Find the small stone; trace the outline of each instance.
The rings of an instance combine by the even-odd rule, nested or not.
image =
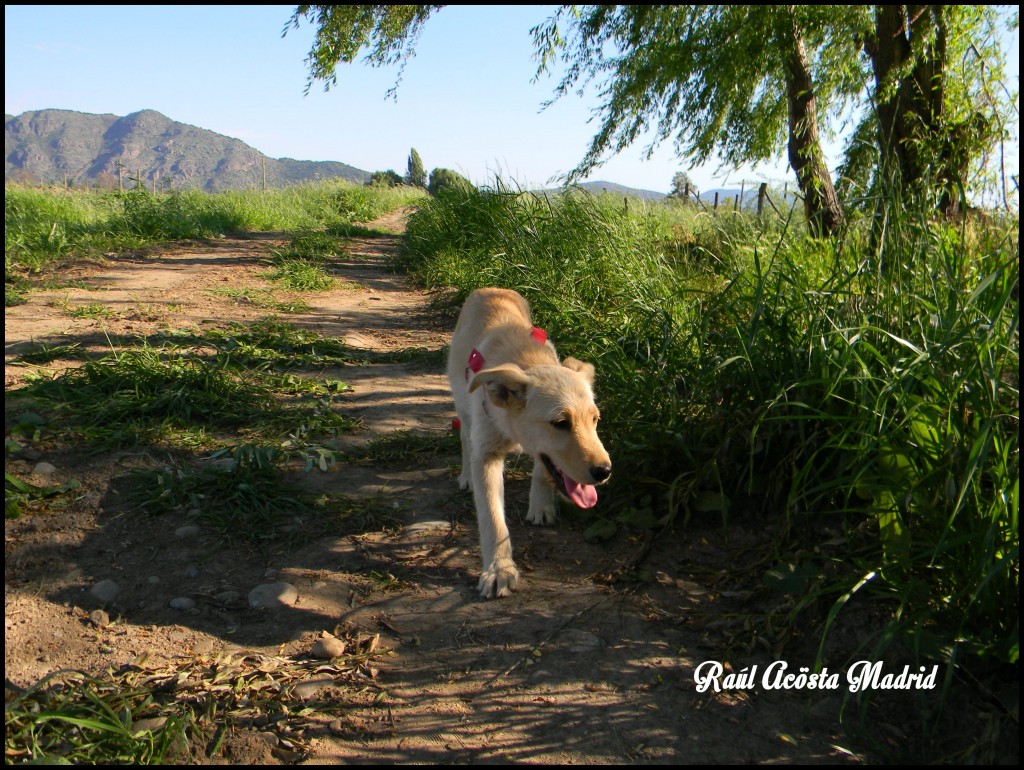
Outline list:
[[[161,581],[160,577],[154,575],[147,578],[147,582],[151,585],[155,585],[160,583]]]
[[[271,568],[265,569],[264,577],[267,579],[272,579],[276,577],[278,573],[277,569]]]
[[[215,599],[218,603],[226,605],[229,604],[233,604],[237,602],[241,599],[241,593],[233,590],[225,590],[215,595]]]
[[[155,717],[136,720],[132,723],[131,730],[132,735],[136,737],[145,732],[156,732],[162,728],[167,723],[167,717]]]
[[[258,585],[249,592],[248,599],[251,608],[282,608],[294,605],[298,599],[297,589],[292,585],[286,582],[275,583]]]
[[[604,644],[603,640],[591,633],[580,629],[567,629],[559,634],[559,640],[567,645],[569,651],[575,653],[585,653],[600,649]]]
[[[33,473],[39,475],[50,475],[56,472],[56,467],[50,463],[44,461],[36,464],[33,469]]]
[[[445,520],[425,520],[423,521],[415,522],[405,527],[403,534],[407,536],[413,536],[430,534],[438,532],[444,532],[451,529],[451,525],[449,521]]]
[[[182,539],[195,537],[199,535],[202,529],[197,525],[191,524],[189,525],[185,525],[180,527],[175,530],[175,536]]]
[[[112,601],[120,591],[120,586],[114,581],[107,578],[96,583],[90,588],[89,593],[96,599],[102,603],[106,604]]]
[[[191,579],[194,579],[198,577],[201,571],[196,567],[194,566],[189,568],[186,572],[186,576]]]
[[[272,748],[277,747],[279,743],[279,738],[273,733],[268,731],[260,733],[260,737],[266,742],[266,744]]]
[[[346,647],[345,642],[331,635],[324,634],[321,638],[315,641],[311,648],[311,653],[315,658],[322,659],[329,659],[338,657],[344,654]]]
[[[325,688],[334,686],[336,683],[333,677],[327,676],[322,676],[307,680],[295,685],[292,692],[301,699],[305,701],[314,698],[317,693]]]
[[[89,614],[89,620],[98,628],[106,627],[110,623],[110,619],[108,613],[101,609],[97,609]]]
[[[169,606],[174,609],[182,611],[190,610],[195,607],[196,603],[194,600],[188,597],[176,597],[170,601]]]

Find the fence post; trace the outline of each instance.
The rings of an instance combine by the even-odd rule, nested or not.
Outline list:
[[[719,193],[717,190],[714,195],[714,209],[717,213],[717,210],[719,202]]]
[[[266,158],[264,155],[262,158],[262,192],[265,193],[266,191]]]
[[[757,204],[757,214],[759,218],[763,214],[764,202],[767,192],[767,188],[768,186],[766,182],[762,182],[759,186]]]

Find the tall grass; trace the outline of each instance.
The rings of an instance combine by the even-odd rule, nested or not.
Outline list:
[[[777,217],[763,222],[744,214],[713,217],[696,211],[576,194],[548,200],[499,187],[488,191],[453,191],[434,198],[410,219],[403,264],[433,286],[451,288],[455,300],[486,284],[521,290],[563,352],[595,361],[606,436],[616,462],[615,488],[623,510],[634,512],[634,523],[667,522],[709,512],[726,525],[738,515],[783,523],[793,538],[814,530],[815,521],[838,517],[851,539],[866,526],[871,534],[866,556],[847,560],[841,577],[826,583],[807,568],[797,591],[845,604],[856,590],[883,597],[892,606],[893,630],[907,631],[920,652],[953,660],[967,652],[1015,661],[1018,642],[1018,246],[1016,226],[959,227],[893,211],[886,236],[875,252],[856,228],[835,242],[812,241]],[[654,494],[656,512],[633,502]],[[797,562],[782,544],[779,559]]]

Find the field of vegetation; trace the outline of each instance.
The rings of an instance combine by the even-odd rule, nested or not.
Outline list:
[[[600,539],[621,530],[657,533],[711,523],[727,534],[734,523],[764,523],[772,556],[763,566],[763,586],[793,597],[786,624],[812,630],[823,642],[847,602],[873,601],[891,620],[863,653],[879,655],[897,639],[924,659],[954,663],[1015,664],[1019,645],[1019,238],[1017,217],[939,219],[890,208],[880,233],[854,221],[836,239],[811,239],[799,214],[713,213],[675,201],[655,204],[576,192],[546,198],[497,184],[491,189],[456,188],[431,197],[410,189],[324,184],[266,193],[71,193],[6,187],[5,303],[16,304],[36,286],[52,283],[57,265],[165,241],[247,230],[290,231],[299,234],[275,264],[276,278],[301,289],[317,287],[316,255],[327,243],[320,236],[359,233],[356,223],[400,206],[415,205],[398,266],[435,290],[438,309],[453,309],[478,286],[504,286],[524,293],[563,355],[578,356],[597,365],[603,436],[617,467],[601,517],[588,523],[586,537]],[[158,399],[169,381],[190,383],[188,402],[166,402],[165,410],[207,408],[227,419],[242,408],[283,424],[291,418],[259,401],[281,381],[250,378],[244,393],[230,368],[141,351],[88,365],[66,381],[35,386],[39,398],[91,399],[114,379],[130,383],[104,408],[139,413],[127,393]],[[282,491],[259,480],[263,466],[276,473],[275,457],[258,453],[235,459],[247,468],[246,484],[246,507],[265,512]],[[107,445],[123,445],[158,427],[144,422],[111,436],[109,427],[125,422],[87,406],[82,416]],[[32,491],[8,473],[5,498],[9,517]],[[327,346],[327,340],[290,340],[285,357]],[[249,341],[265,358],[275,352],[254,328]],[[238,362],[241,332],[222,353]],[[825,537],[842,548],[818,548]]]
[[[66,260],[96,257],[179,239],[210,237],[234,231],[285,231],[298,233],[316,231],[338,236],[357,234],[361,229],[355,223],[368,221],[386,212],[423,198],[423,192],[409,187],[366,187],[345,182],[329,182],[259,192],[231,191],[212,195],[193,190],[154,196],[140,189],[127,192],[66,191],[60,192],[10,185],[5,187],[5,306],[16,304],[20,293],[32,277]]]
[[[793,617],[806,610],[822,636],[843,604],[862,593],[884,601],[893,619],[875,652],[899,635],[926,657],[956,662],[969,655],[1014,662],[1018,655],[1019,324],[1017,222],[940,221],[891,209],[880,239],[854,225],[840,239],[809,239],[800,216],[756,218],[669,204],[645,206],[610,196],[571,194],[549,199],[498,187],[489,192],[454,192],[431,199],[410,221],[403,266],[455,304],[480,285],[516,288],[530,300],[539,323],[571,354],[596,363],[604,429],[616,466],[617,505],[591,531],[610,534],[617,527],[683,527],[695,516],[714,516],[726,530],[735,518],[784,523],[775,561],[764,572],[765,582],[798,596]],[[839,525],[847,556],[825,559],[815,550],[815,534],[824,523]]]

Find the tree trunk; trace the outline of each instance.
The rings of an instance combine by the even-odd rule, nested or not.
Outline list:
[[[874,38],[866,47],[873,67],[882,159],[881,174],[907,192],[917,196],[935,189],[939,195],[939,208],[947,211],[956,208],[959,195],[957,190],[958,174],[966,170],[966,163],[957,162],[963,150],[964,137],[944,124],[944,92],[947,51],[947,24],[943,6],[877,6]]]
[[[804,208],[810,232],[815,237],[825,237],[834,233],[843,222],[843,213],[821,147],[818,125],[815,93],[802,37],[792,18],[788,18],[783,22],[782,35],[786,57],[786,79],[789,122],[788,157],[804,199]]]

